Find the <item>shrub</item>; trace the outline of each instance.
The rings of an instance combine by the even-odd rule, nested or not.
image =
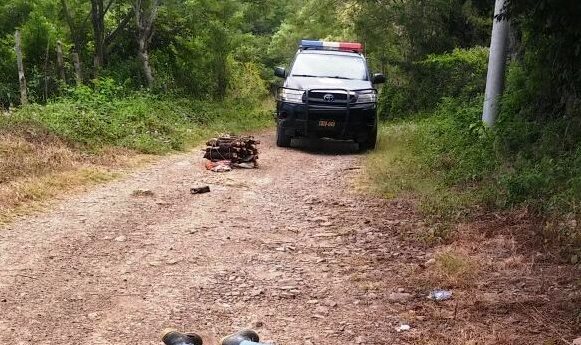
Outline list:
[[[385,118],[399,117],[420,111],[432,110],[437,105],[443,97],[454,97],[469,100],[479,97],[484,90],[486,78],[486,72],[488,53],[488,48],[475,47],[468,49],[456,49],[450,53],[427,56],[424,60],[414,63],[407,69],[405,77],[392,77],[383,89],[380,107],[380,117]]]
[[[141,92],[129,92],[111,79],[101,79],[93,82],[93,87],[83,86],[70,89],[65,96],[44,106],[35,104],[22,107],[6,120],[11,123],[32,122],[74,145],[91,150],[98,150],[107,146],[120,146],[146,153],[162,153],[172,150],[178,150],[198,139],[200,130],[213,128],[229,131],[231,127],[237,129],[250,129],[268,124],[269,116],[253,107],[232,101],[221,103],[215,103],[163,97]]]

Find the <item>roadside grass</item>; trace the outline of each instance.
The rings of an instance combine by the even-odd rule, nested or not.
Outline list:
[[[44,175],[18,179],[0,188],[0,224],[8,222],[16,217],[28,214],[35,211],[42,209],[48,199],[56,197],[64,193],[78,188],[82,186],[88,186],[112,180],[121,175],[117,172],[97,167],[83,167],[81,168],[51,173]]]
[[[369,191],[387,198],[408,198],[416,200],[422,212],[434,221],[438,219],[458,216],[465,213],[467,208],[472,205],[476,197],[472,194],[470,189],[450,189],[443,180],[443,176],[437,171],[430,168],[414,151],[415,139],[425,134],[417,120],[410,120],[401,120],[391,124],[381,126],[377,149],[368,155],[365,167],[365,173],[361,182]],[[442,161],[449,161],[451,157],[441,156]]]
[[[576,124],[553,123],[544,127],[540,124],[529,124],[528,128],[515,128],[512,122],[501,123],[493,130],[484,128],[480,120],[481,102],[477,100],[468,101],[444,98],[434,111],[384,123],[380,126],[380,135],[377,149],[368,155],[359,185],[369,192],[388,198],[405,198],[415,200],[419,209],[431,225],[429,231],[421,235],[420,240],[434,244],[450,240],[454,232],[454,224],[463,219],[490,213],[526,210],[527,214],[536,219],[540,233],[548,243],[554,244],[564,256],[581,257],[581,193],[581,148],[569,145],[557,152],[554,132],[571,132]],[[526,131],[531,131],[530,137],[526,136]]]
[[[429,279],[432,283],[432,286],[437,286],[445,288],[467,287],[475,284],[480,268],[476,260],[472,259],[468,254],[463,252],[459,249],[448,249],[435,254],[435,263],[429,271]]]
[[[0,116],[0,223],[5,223],[17,216],[33,212],[43,206],[46,201],[84,186],[105,182],[122,175],[124,171],[153,160],[156,156],[178,151],[188,150],[209,137],[222,133],[242,133],[266,128],[273,123],[268,103],[239,104],[232,102],[207,102],[155,96],[138,93],[128,95],[102,94],[82,89],[75,94],[45,105],[31,105]]]

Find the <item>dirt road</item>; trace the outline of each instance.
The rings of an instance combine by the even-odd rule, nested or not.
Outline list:
[[[377,296],[368,292],[373,286],[391,278],[369,263],[393,250],[389,235],[380,231],[392,220],[409,217],[404,207],[387,207],[383,202],[361,198],[349,191],[350,177],[357,173],[360,157],[352,154],[324,154],[274,148],[271,134],[262,138],[260,170],[241,170],[220,174],[204,171],[199,152],[167,158],[122,180],[97,188],[89,193],[63,201],[54,211],[19,221],[0,231],[0,344],[79,344],[84,339],[89,344],[158,344],[158,333],[165,327],[199,331],[210,340],[243,327],[256,327],[265,340],[273,339],[279,344],[333,344],[338,341],[379,344],[384,342],[385,330],[394,328],[398,321]],[[203,195],[190,195],[189,188],[209,184],[213,192]],[[135,195],[137,190],[150,190],[154,195]]]
[[[223,335],[245,327],[256,328],[263,338],[281,344],[416,344],[430,329],[418,334],[424,316],[414,314],[410,301],[426,303],[425,292],[405,285],[402,276],[422,266],[431,256],[422,249],[399,241],[396,235],[422,225],[406,203],[395,201],[388,202],[356,194],[350,186],[361,164],[359,155],[306,152],[301,150],[275,148],[270,133],[262,137],[260,170],[239,170],[221,174],[204,171],[199,152],[169,157],[124,179],[95,188],[91,192],[64,200],[51,211],[18,221],[0,230],[0,344],[159,344],[159,332],[166,327],[197,331],[211,344]],[[191,196],[189,188],[209,184],[212,193]],[[399,333],[395,329],[405,322],[412,322],[412,331]],[[140,189],[153,193],[136,193]]]

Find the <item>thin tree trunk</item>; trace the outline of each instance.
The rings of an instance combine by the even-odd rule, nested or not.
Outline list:
[[[49,82],[48,71],[49,56],[50,48],[50,39],[47,43],[45,56],[44,73],[44,101],[47,102],[48,98],[48,80]]]
[[[147,83],[148,87],[150,88],[153,86],[154,80],[152,69],[149,60],[148,50],[147,50],[145,41],[141,39],[140,38],[138,42],[139,46],[138,56],[142,63],[142,66],[143,70]]]
[[[69,27],[69,32],[70,30],[71,37],[74,43],[74,49],[77,53],[81,53],[82,49],[82,40],[75,25],[74,21],[67,4],[66,0],[61,0],[61,2],[64,12],[66,21]]]
[[[20,89],[21,99],[21,104],[25,106],[28,102],[26,80],[24,70],[23,60],[21,46],[21,37],[20,32],[16,29],[15,38],[15,47],[17,58],[18,72]]]
[[[61,41],[57,41],[57,46],[56,50],[57,56],[57,63],[59,71],[60,79],[64,82],[66,83],[66,78],[63,53],[62,45]]]
[[[105,36],[104,23],[104,7],[103,0],[91,0],[91,13],[93,29],[95,47],[94,64],[95,72],[97,76],[104,63],[104,56],[105,52],[104,45]]]
[[[148,0],[134,0],[134,9],[137,27],[138,56],[141,62],[144,75],[149,88],[153,87],[154,79],[153,72],[149,61],[148,46],[153,34],[153,26],[156,18],[159,5],[159,0],[150,0],[149,5],[145,4]]]
[[[82,85],[83,80],[82,79],[82,72],[81,65],[78,53],[73,51],[72,55],[75,72],[75,78],[77,87],[78,86]]]

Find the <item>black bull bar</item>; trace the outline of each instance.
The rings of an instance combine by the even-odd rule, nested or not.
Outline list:
[[[316,104],[316,109],[323,110],[344,111],[345,115],[344,119],[345,119],[343,127],[341,131],[341,136],[345,136],[351,114],[351,108],[354,106],[363,106],[375,103],[375,101],[359,102],[357,98],[361,93],[373,93],[377,96],[377,91],[375,88],[371,88],[352,90],[341,88],[331,88],[299,89],[284,87],[279,87],[277,91],[277,101],[284,102],[281,98],[281,90],[290,90],[298,93],[303,92],[302,102],[305,106],[306,119],[304,121],[305,131],[305,135],[307,135],[309,131],[310,108],[313,101],[326,101],[330,104]],[[342,93],[346,95],[345,100],[328,100],[317,98],[312,98],[310,94],[314,92],[327,93],[331,94],[336,93]],[[353,102],[352,96],[356,96],[354,104]],[[294,119],[297,121],[303,121],[303,120]]]

